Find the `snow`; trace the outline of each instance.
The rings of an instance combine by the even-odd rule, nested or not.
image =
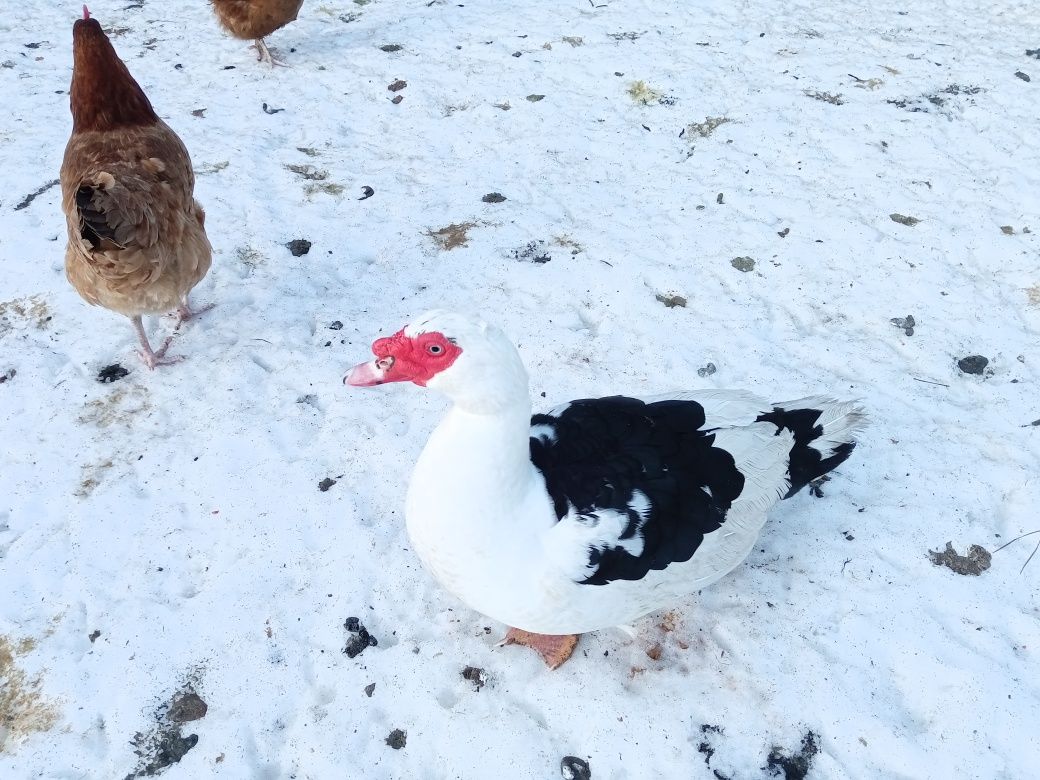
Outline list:
[[[910,4],[724,2],[307,1],[298,21],[268,39],[288,67],[271,70],[218,28],[206,3],[99,1],[90,5],[157,109],[191,150],[216,257],[193,301],[218,305],[186,328],[170,350],[187,360],[149,373],[136,358],[134,332],[122,317],[84,304],[63,278],[64,225],[56,186],[20,203],[56,177],[67,135],[73,4],[22,0],[0,15],[0,83],[8,105],[0,121],[0,377],[0,675],[0,777],[123,778],[145,766],[133,747],[179,690],[195,689],[209,713],[182,728],[199,739],[165,778],[554,778],[568,754],[588,759],[593,779],[766,777],[769,752],[796,753],[808,731],[819,736],[809,778],[1023,778],[1039,776],[1040,559],[1026,563],[1035,535],[996,553],[981,577],[961,576],[929,562],[927,550],[980,544],[990,550],[1040,526],[1040,392],[1040,62],[1024,52],[1040,48],[1035,2],[922,1]],[[443,594],[409,551],[401,512],[410,469],[446,403],[417,387],[344,388],[342,373],[368,356],[368,344],[433,306],[484,311],[517,341],[544,409],[574,397],[709,387],[743,388],[778,400],[817,392],[863,399],[873,420],[857,451],[815,498],[805,492],[779,506],[747,562],[694,599],[633,628],[584,636],[574,659],[551,674],[530,651],[494,647],[504,630]],[[352,660],[342,653],[355,615],[379,641]],[[469,222],[467,244],[443,250],[429,233]],[[976,353],[990,359],[984,376],[961,374],[956,360]],[[95,381],[99,369],[119,361],[131,373],[110,385]],[[460,675],[466,665],[487,673],[482,690]],[[911,337],[889,321],[910,314],[918,323]],[[286,242],[311,240],[310,254],[292,257]],[[400,750],[385,741],[395,728],[407,733]]]

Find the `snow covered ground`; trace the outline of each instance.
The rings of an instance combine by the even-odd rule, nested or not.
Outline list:
[[[64,225],[55,181],[68,131],[73,3],[19,0],[0,13],[0,162],[0,777],[119,778],[155,770],[170,778],[555,778],[565,755],[588,760],[592,778],[872,778],[1031,778],[1040,776],[1040,554],[1021,572],[1038,535],[996,552],[981,576],[963,576],[929,561],[928,550],[996,547],[1040,525],[1040,300],[1040,16],[1034,2],[765,2],[314,0],[268,43],[291,67],[271,70],[218,28],[206,3],[100,0],[90,6],[158,110],[191,150],[216,257],[193,300],[218,304],[174,342],[184,363],[147,372],[127,321],[82,302],[63,277]],[[743,387],[777,399],[819,392],[863,398],[873,421],[854,457],[821,490],[781,504],[747,563],[692,601],[637,624],[635,639],[611,630],[584,637],[573,660],[551,674],[529,650],[494,647],[503,629],[441,593],[407,546],[401,508],[410,469],[445,402],[410,385],[355,392],[340,383],[345,369],[368,356],[370,342],[432,306],[482,310],[515,337],[545,406],[574,397],[698,387]],[[206,716],[180,726],[167,708],[187,690],[207,702]],[[346,618],[357,617],[379,644],[348,658]],[[959,358],[988,357],[982,375],[963,373]],[[102,384],[97,372],[117,362],[130,373]],[[310,253],[294,258],[285,244],[308,239]]]

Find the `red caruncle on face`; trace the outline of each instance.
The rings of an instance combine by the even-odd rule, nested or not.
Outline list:
[[[426,332],[410,338],[402,329],[390,337],[379,339],[372,345],[372,350],[377,359],[376,366],[384,371],[383,382],[410,381],[424,387],[438,373],[450,367],[463,351],[459,346],[439,332]]]

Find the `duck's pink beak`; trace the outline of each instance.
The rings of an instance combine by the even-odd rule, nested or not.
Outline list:
[[[385,359],[370,361],[356,365],[344,378],[344,384],[357,387],[370,387],[386,383],[386,366],[381,367],[379,363],[385,363]]]

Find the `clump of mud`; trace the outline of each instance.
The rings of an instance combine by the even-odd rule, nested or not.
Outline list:
[[[197,672],[184,681],[168,702],[161,703],[154,712],[155,724],[146,731],[136,733],[131,741],[138,763],[136,768],[126,776],[125,780],[158,775],[174,764],[179,762],[199,741],[198,734],[183,734],[184,724],[203,718],[209,708],[194,688],[199,679]]]
[[[357,617],[348,617],[344,624],[344,628],[352,634],[348,639],[343,651],[349,658],[354,658],[362,653],[369,647],[378,645],[378,640],[373,636],[369,632]]]
[[[462,671],[461,675],[464,679],[473,683],[477,692],[488,683],[488,676],[484,669],[467,665]]]
[[[512,251],[512,255],[515,260],[537,264],[544,264],[550,262],[552,258],[548,251],[545,251],[545,242],[541,240],[536,240],[527,243],[526,245]]]
[[[712,743],[712,735],[724,735],[725,731],[721,726],[710,724],[701,724],[699,728],[702,738],[697,747],[698,752],[704,756],[705,763],[710,769],[711,765],[711,760],[717,750]],[[716,778],[725,778],[725,776],[717,770],[712,770]]]
[[[980,355],[971,355],[957,360],[957,365],[961,372],[974,375],[983,375],[989,363],[988,358]]]
[[[129,371],[119,363],[115,363],[101,368],[96,377],[98,382],[105,384],[116,382],[128,375]]]
[[[978,576],[984,571],[990,568],[992,556],[990,552],[978,545],[972,545],[968,548],[967,555],[959,555],[953,547],[951,542],[947,542],[945,550],[941,552],[929,550],[928,554],[932,563],[938,566],[944,566],[959,575]]]
[[[788,754],[780,747],[774,745],[767,759],[767,770],[775,777],[783,776],[785,780],[804,780],[810,771],[814,757],[819,753],[818,735],[810,730],[803,736],[800,750],[795,753]]]
[[[561,774],[564,780],[591,780],[591,771],[589,763],[583,759],[573,756],[565,756],[561,761]]]

